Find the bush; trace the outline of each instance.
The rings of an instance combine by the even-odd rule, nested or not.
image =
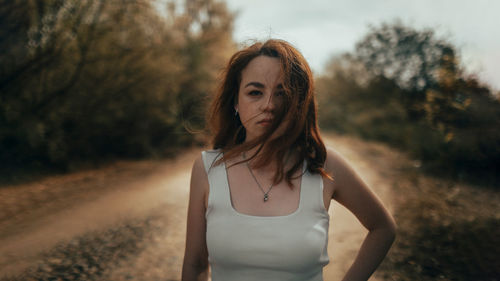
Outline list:
[[[163,8],[153,1],[99,0],[77,1],[12,1],[0,0],[0,25],[7,27],[0,31],[1,43],[0,68],[0,174],[6,178],[16,171],[43,167],[63,169],[74,167],[76,162],[97,163],[116,158],[132,158],[168,155],[180,147],[191,145],[197,141],[188,128],[203,128],[205,99],[213,88],[217,73],[233,48],[231,36],[233,16],[221,1],[184,1],[189,8],[180,9],[171,1]],[[166,13],[160,13],[161,7]]]
[[[372,28],[371,32],[358,44],[355,52],[341,55],[332,59],[325,74],[317,79],[317,90],[319,101],[320,123],[322,127],[332,129],[345,134],[352,134],[365,138],[384,142],[408,152],[423,165],[423,169],[436,175],[481,183],[486,185],[497,186],[500,181],[500,135],[500,103],[488,87],[483,85],[473,76],[466,76],[458,60],[458,53],[454,46],[445,40],[433,38],[434,34],[432,30],[419,31],[398,23],[392,25],[384,24],[379,28]],[[426,61],[426,67],[413,61]],[[425,45],[426,52],[419,48],[420,44]]]

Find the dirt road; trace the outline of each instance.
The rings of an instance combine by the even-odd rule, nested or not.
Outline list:
[[[20,280],[20,274],[29,279],[38,276],[67,276],[59,280],[179,280],[183,254],[190,167],[200,150],[191,150],[174,160],[162,161],[121,162],[102,169],[46,178],[40,182],[20,186],[0,188],[0,276],[7,280]],[[392,171],[397,168],[401,159],[400,155],[381,145],[367,143],[351,138],[330,135],[326,139],[327,145],[333,147],[342,154],[388,207],[392,206]],[[354,216],[336,203],[330,208],[331,224],[329,240],[330,263],[325,270],[325,280],[340,280],[352,261],[366,233]],[[75,253],[96,265],[76,265],[65,260],[74,259]],[[57,272],[71,269],[72,274]],[[116,249],[131,246],[130,251]],[[131,233],[128,238],[124,233]],[[106,255],[98,254],[107,251]]]

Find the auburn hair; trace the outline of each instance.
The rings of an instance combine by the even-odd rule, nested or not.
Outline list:
[[[208,124],[213,136],[212,143],[214,149],[220,149],[223,155],[216,164],[235,157],[244,152],[256,147],[258,152],[235,164],[251,160],[259,153],[254,164],[256,168],[261,167],[273,160],[277,162],[277,170],[274,177],[274,182],[279,183],[284,178],[290,186],[295,172],[302,168],[302,164],[306,159],[308,171],[330,178],[323,168],[326,157],[326,149],[319,132],[317,117],[317,107],[314,95],[314,84],[311,69],[302,54],[288,42],[281,40],[271,39],[264,42],[257,42],[235,53],[231,58],[224,71],[210,109],[208,113]],[[241,121],[235,111],[243,69],[257,56],[266,56],[279,59],[283,79],[284,103],[273,119],[273,123],[267,131],[259,137],[252,141],[245,142],[246,133]],[[284,119],[286,126],[283,134],[272,138],[270,137]],[[293,162],[289,169],[285,171],[285,163],[290,151],[297,152],[298,157],[290,158]]]

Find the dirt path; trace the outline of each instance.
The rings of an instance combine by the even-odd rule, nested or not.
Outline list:
[[[130,163],[120,163],[102,170],[52,177],[35,184],[18,187],[3,187],[0,191],[1,214],[5,214],[0,222],[0,276],[15,274],[40,260],[40,254],[58,244],[65,243],[82,234],[115,226],[125,221],[146,217],[161,206],[169,207],[165,211],[169,218],[185,217],[185,203],[187,199],[190,168],[197,152],[191,151],[177,159],[163,162],[145,161]],[[185,227],[185,223],[181,221],[176,229],[181,233]],[[4,216],[17,211],[17,216]],[[174,240],[182,239],[182,235],[176,235]],[[48,197],[46,201],[41,197]],[[52,193],[45,196],[44,193]]]
[[[139,253],[122,260],[105,271],[106,280],[180,280],[180,271],[184,246],[186,207],[188,196],[189,177],[191,165],[199,150],[186,153],[177,159],[163,162],[145,161],[130,163],[121,163],[96,171],[90,171],[49,178],[37,183],[14,187],[4,187],[0,189],[0,276],[15,275],[42,260],[41,254],[57,245],[68,243],[74,238],[90,232],[110,228],[128,220],[142,219],[155,214],[156,229]],[[381,145],[369,144],[355,139],[336,136],[326,138],[327,145],[332,146],[347,159],[387,206],[391,208],[392,171],[398,167],[399,155]],[[330,210],[331,224],[329,246],[330,263],[325,270],[325,280],[339,280],[352,262],[366,232],[352,214],[337,204],[333,204]]]
[[[385,146],[373,143],[369,143],[349,137],[342,137],[331,135],[325,139],[326,145],[332,147],[342,155],[352,166],[369,187],[374,191],[388,209],[392,212],[393,204],[393,198],[392,187],[396,172],[399,168],[402,161],[407,161],[399,154],[389,149]],[[334,201],[329,211],[331,219],[330,224],[328,253],[330,257],[330,264],[325,268],[324,275],[325,280],[341,280],[343,276],[352,263],[361,244],[367,232],[354,216],[349,211],[339,204]],[[384,280],[375,274],[369,280]]]

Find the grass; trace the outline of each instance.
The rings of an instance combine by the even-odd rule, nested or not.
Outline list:
[[[395,184],[394,189],[395,194],[405,194],[398,198],[396,204],[395,217],[398,224],[398,238],[391,251],[381,266],[379,275],[388,280],[500,280],[500,193],[492,189],[487,189],[432,177],[423,176],[415,170],[408,170],[403,172],[402,180]]]

